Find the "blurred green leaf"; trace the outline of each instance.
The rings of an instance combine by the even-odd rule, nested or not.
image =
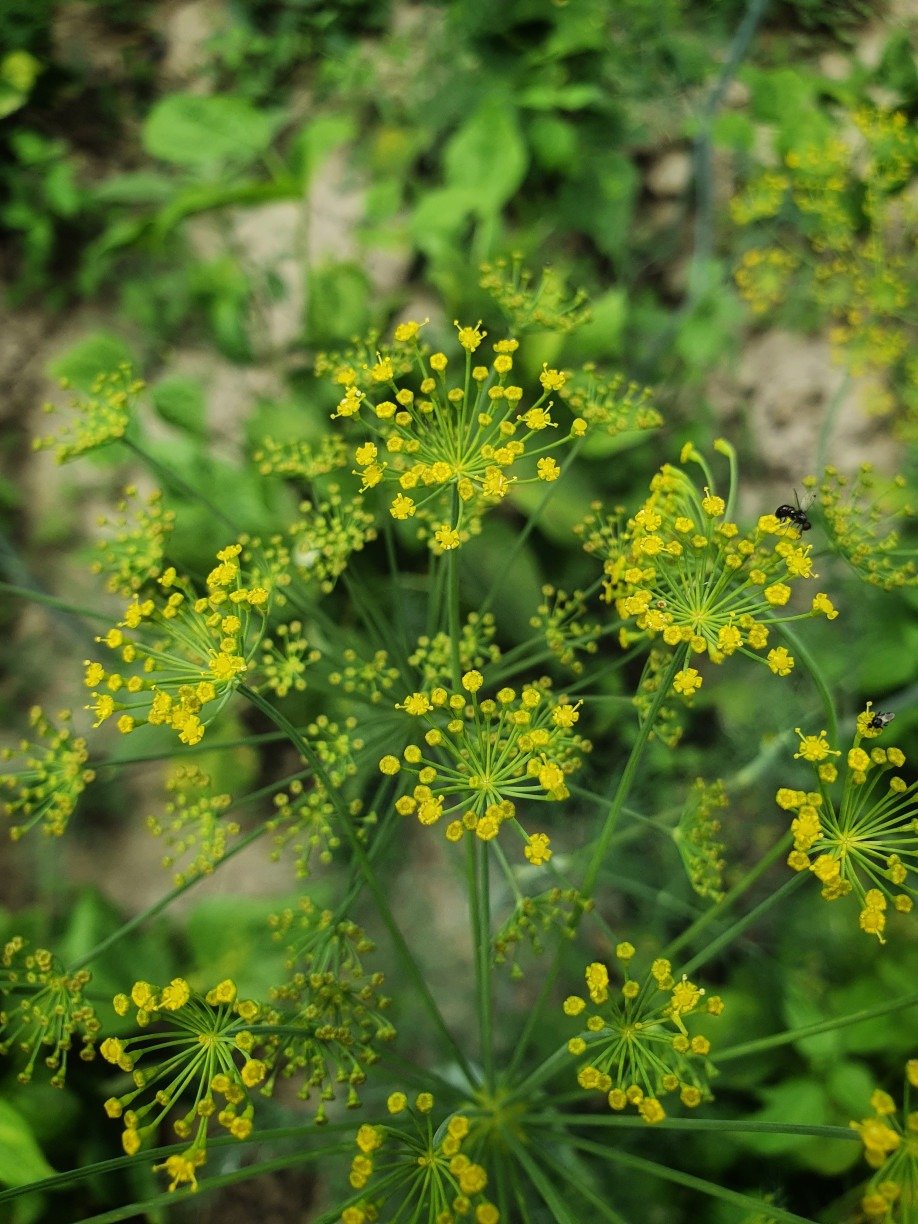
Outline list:
[[[485,99],[450,140],[445,148],[443,158],[446,182],[452,188],[469,192],[474,211],[484,218],[501,208],[515,192],[522,182],[528,165],[528,153],[520,131],[516,109],[511,98],[495,92]]]
[[[283,118],[279,114],[257,109],[243,99],[229,95],[202,95],[175,93],[166,96],[156,103],[144,122],[142,136],[144,148],[152,156],[179,166],[201,169],[222,162],[246,163],[266,152]]]
[[[57,379],[67,379],[77,390],[88,391],[99,374],[108,373],[116,370],[125,363],[135,366],[136,360],[130,348],[121,338],[109,332],[98,332],[78,342],[48,363],[48,374]]]
[[[28,1123],[22,1115],[10,1105],[0,1099],[0,1184],[11,1187],[22,1186],[52,1175],[55,1171],[45,1158]]]
[[[181,376],[174,376],[162,380],[153,386],[150,393],[154,408],[163,420],[196,437],[206,437],[205,406],[203,388],[198,380]]]

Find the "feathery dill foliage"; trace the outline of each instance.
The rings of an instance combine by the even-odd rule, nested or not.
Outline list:
[[[614,1205],[617,1168],[650,1126],[689,1126],[710,1101],[722,998],[694,980],[713,931],[721,958],[749,921],[742,908],[763,864],[726,859],[739,838],[726,801],[732,781],[704,781],[680,766],[692,699],[714,666],[764,678],[793,676],[802,693],[826,689],[805,647],[807,620],[838,615],[816,572],[819,544],[774,515],[741,521],[737,456],[726,441],[713,446],[730,471],[724,483],[693,445],[662,466],[630,509],[597,504],[570,536],[592,578],[567,591],[550,577],[516,619],[529,630],[511,643],[498,588],[478,607],[462,547],[526,483],[548,504],[585,437],[597,431],[624,447],[661,423],[647,390],[589,366],[573,371],[538,363],[514,336],[489,342],[483,326],[457,326],[458,358],[424,344],[422,323],[400,323],[387,346],[374,337],[316,365],[337,387],[338,404],[324,437],[257,444],[253,460],[270,504],[289,508],[275,529],[236,536],[204,577],[181,576],[168,494],[123,500],[93,567],[128,603],[123,617],[97,640],[117,661],[84,664],[96,726],[165,728],[174,763],[162,803],[147,819],[180,894],[243,847],[236,811],[245,803],[247,834],[294,863],[298,896],[267,922],[265,963],[225,978],[178,975],[162,987],[141,976],[114,997],[115,1023],[100,1023],[87,1003],[91,961],[137,925],[127,923],[69,968],[51,952],[11,938],[0,956],[0,1046],[30,1079],[41,1055],[60,1087],[73,1040],[109,1064],[105,1107],[130,1158],[178,1138],[181,1147],[156,1166],[171,1190],[195,1190],[216,1135],[240,1153],[282,1113],[305,1159],[318,1158],[340,1224],[424,1220],[431,1224],[591,1219],[601,1192]],[[828,900],[855,897],[861,929],[883,942],[888,918],[912,910],[918,869],[918,813],[902,750],[872,743],[887,727],[867,706],[850,747],[800,730],[797,760],[816,771],[812,790],[778,790],[792,830],[767,852],[777,869],[791,839],[790,867],[816,875]],[[37,825],[61,834],[98,770],[130,768],[131,760],[90,756],[88,744],[34,710],[33,732],[0,780],[14,837]],[[907,514],[901,482],[880,486],[865,468],[851,480],[829,468],[819,489],[828,544],[881,589],[914,585],[914,566],[888,514]],[[634,971],[635,949],[615,928],[637,907],[617,894],[621,845],[648,833],[684,871],[697,917],[681,927],[665,905],[652,917],[647,970]],[[900,1223],[915,1201],[914,1113],[874,1093],[873,1116],[853,1125],[876,1172],[861,1202],[865,1219]],[[576,328],[587,308],[549,273],[536,283],[514,262],[485,269],[482,280],[519,331]],[[269,724],[258,791],[237,795],[214,754],[233,747],[208,734],[205,770],[190,755],[229,702]],[[125,371],[101,381],[57,444],[63,459],[123,438],[141,386]],[[419,879],[434,824],[445,836],[450,871],[463,864],[471,965],[443,940],[440,911],[418,923],[418,906],[437,904],[440,878]],[[762,1202],[693,1175],[695,1186],[752,1215]],[[737,1105],[727,1089],[704,1126],[732,1133]],[[648,777],[652,739],[674,755],[664,788]],[[669,896],[653,851],[639,884],[653,897]],[[729,962],[710,969],[729,996]],[[634,1128],[626,1144],[609,1142],[610,1128]],[[756,778],[767,749],[739,770]],[[579,772],[588,752],[594,778],[581,786]],[[512,584],[515,552],[497,567]],[[585,965],[585,992],[569,992]]]

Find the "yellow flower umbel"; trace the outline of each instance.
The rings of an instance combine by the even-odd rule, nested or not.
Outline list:
[[[435,1128],[431,1116],[436,1102],[429,1092],[418,1093],[412,1106],[403,1092],[391,1092],[387,1102],[390,1122],[359,1127],[356,1137],[357,1153],[352,1160],[349,1182],[357,1193],[341,1211],[340,1224],[368,1224],[377,1219],[423,1221],[427,1224],[449,1224],[464,1219],[471,1224],[499,1224],[500,1216],[496,1207],[483,1195],[488,1183],[487,1171],[461,1151],[471,1128],[469,1118],[455,1113]]]
[[[628,967],[636,949],[623,941],[614,951],[622,967],[623,984],[614,989],[606,966],[598,961],[586,966],[587,999],[574,994],[563,1001],[565,1015],[576,1018],[595,1008],[585,1019],[585,1033],[568,1041],[568,1050],[576,1057],[589,1057],[579,1068],[577,1079],[582,1089],[603,1093],[611,1109],[621,1111],[631,1106],[651,1125],[667,1116],[659,1098],[677,1091],[684,1106],[692,1109],[711,1096],[707,1080],[707,1057],[711,1044],[705,1036],[690,1033],[683,1018],[702,1013],[718,1017],[724,1008],[720,997],[705,998],[705,991],[684,977],[675,979],[669,960],[656,959],[643,983],[628,976]]]
[[[531,270],[524,267],[521,255],[513,255],[510,259],[502,258],[481,265],[479,284],[500,307],[514,332],[521,334],[528,329],[564,333],[572,333],[591,319],[592,313],[585,290],[569,291],[563,280],[556,270],[545,266],[536,284]]]
[[[859,928],[883,942],[889,904],[895,912],[910,913],[918,890],[918,783],[908,784],[896,771],[905,764],[905,756],[897,747],[865,749],[860,745],[882,733],[869,704],[859,717],[853,744],[845,757],[840,799],[835,794],[839,768],[833,759],[843,754],[829,745],[824,730],[817,735],[805,735],[798,729],[801,745],[795,756],[812,764],[819,789],[809,792],[782,787],[775,798],[782,809],[796,813],[791,824],[795,844],[787,862],[795,871],[810,870],[822,883],[822,896],[830,902],[853,893],[861,907]]]
[[[512,380],[518,340],[506,339],[496,342],[489,365],[474,360],[487,335],[479,326],[456,326],[463,356],[457,376],[450,375],[450,359],[444,351],[431,353],[418,341],[422,324],[409,322],[398,325],[391,350],[377,353],[373,364],[338,365],[334,377],[344,391],[332,418],[359,419],[368,434],[353,452],[363,490],[386,484],[390,490],[389,513],[398,521],[416,520],[419,533],[437,554],[457,548],[478,526],[482,513],[506,499],[516,483],[554,482],[561,472],[555,455],[590,429],[590,418],[582,414],[562,425],[554,418],[555,396],[562,397],[568,374],[545,366],[539,376],[540,389],[532,396]],[[608,414],[595,404],[595,422],[605,421]],[[414,369],[416,385],[406,386],[405,371]]]
[[[50,1082],[53,1087],[63,1087],[74,1032],[82,1037],[81,1058],[87,1062],[94,1058],[94,1045],[100,1026],[92,1006],[84,1001],[83,992],[92,977],[88,971],[66,972],[52,952],[39,948],[30,951],[22,936],[14,936],[0,949],[0,1056],[13,1051],[27,1056],[25,1065],[18,1075],[19,1082],[25,1084],[31,1080],[39,1055],[43,1054],[43,1063],[52,1073]]]
[[[129,365],[124,364],[115,371],[97,376],[87,397],[74,396],[70,406],[73,416],[57,434],[33,439],[34,450],[55,448],[56,461],[62,463],[121,439],[126,432],[135,401],[146,385],[135,377]],[[54,404],[44,404],[44,412],[53,413],[59,411]]]
[[[718,902],[723,896],[724,845],[721,839],[721,825],[714,813],[729,806],[724,782],[707,783],[699,777],[693,784],[673,835],[691,886],[698,895]]]
[[[245,585],[238,561],[241,546],[236,544],[217,553],[217,564],[206,579],[207,595],[198,598],[188,581],[180,579],[171,566],[158,577],[161,593],[156,599],[135,597],[127,607],[123,621],[97,640],[119,654],[127,669],[110,672],[98,661],[86,661],[85,683],[92,691],[96,726],[113,717],[124,735],[143,724],[171,726],[183,743],[196,744],[203,736],[206,723],[213,719],[246,676],[261,637],[270,594],[265,587]]]
[[[74,737],[68,725],[71,717],[69,711],[61,711],[58,716],[61,726],[56,728],[37,705],[30,710],[29,719],[33,732],[44,743],[34,743],[24,739],[17,745],[22,758],[14,771],[0,773],[0,793],[6,792],[8,797],[0,799],[0,806],[7,817],[17,822],[10,827],[10,836],[15,841],[40,823],[45,833],[56,836],[62,835],[82,793],[95,777],[94,770],[85,768],[88,752],[85,739]],[[11,761],[17,756],[13,749],[3,747],[0,751],[0,761]]]
[[[685,653],[686,660],[706,654],[713,664],[739,653],[764,662],[775,675],[787,676],[796,662],[784,646],[769,646],[771,627],[822,614],[832,620],[837,614],[825,594],[815,595],[807,612],[782,614],[798,582],[814,578],[810,546],[802,544],[795,527],[767,513],[749,534],[725,516],[734,494],[732,483],[726,500],[715,493],[713,478],[703,458],[690,446],[685,447],[681,459],[699,464],[708,483],[700,491],[684,470],[666,464],[652,480],[650,496],[638,512],[624,524],[620,519],[598,524],[593,519],[584,530],[586,549],[604,560],[607,601],[612,602],[625,625],[619,633],[623,647],[643,638]],[[689,698],[703,682],[698,669],[686,665],[674,678],[673,690]],[[722,440],[714,446],[732,458],[732,448]]]
[[[553,697],[548,680],[525,685],[520,692],[505,686],[492,698],[480,700],[478,694],[484,683],[483,674],[473,669],[462,677],[463,692],[449,692],[444,686],[409,695],[397,707],[425,727],[424,744],[410,743],[400,759],[389,754],[379,762],[382,774],[393,775],[403,769],[417,780],[411,792],[398,798],[395,809],[402,815],[415,815],[422,824],[431,825],[453,816],[446,828],[446,838],[457,843],[469,831],[485,842],[496,837],[503,823],[515,820],[519,801],[557,801],[568,797],[566,778],[580,765],[580,755],[591,746],[573,730],[579,718],[578,708],[564,697]],[[538,864],[550,858],[547,837],[538,834],[526,837],[528,860]]]
[[[864,1147],[864,1158],[876,1172],[869,1182],[861,1201],[861,1208],[869,1224],[911,1224],[918,1216],[918,1110],[913,1109],[913,1090],[918,1089],[918,1058],[908,1060],[905,1070],[904,1101],[901,1121],[895,1101],[888,1093],[878,1089],[870,1096],[872,1116],[849,1124],[859,1135]]]
[[[154,1027],[154,1031],[121,1038],[109,1037],[98,1048],[104,1059],[132,1076],[135,1088],[105,1101],[105,1110],[110,1118],[121,1118],[125,1128],[121,1139],[126,1153],[134,1156],[169,1114],[187,1104],[186,1110],[172,1125],[180,1139],[192,1139],[189,1149],[158,1167],[165,1168],[171,1178],[170,1191],[185,1181],[196,1187],[195,1170],[204,1162],[210,1118],[240,1141],[252,1132],[254,1111],[253,1090],[264,1082],[270,1068],[263,1059],[252,1057],[254,1038],[249,1026],[260,1019],[261,1008],[251,1000],[238,1000],[235,984],[227,978],[203,996],[193,991],[185,980],[178,977],[161,989],[142,981],[135,982],[130,995],[116,994],[113,1005],[118,1015],[127,1016],[133,1009],[138,1030]]]

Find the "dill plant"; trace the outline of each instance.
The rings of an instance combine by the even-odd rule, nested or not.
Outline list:
[[[738,1218],[805,1221],[791,1206],[700,1177],[644,1139],[652,1131],[714,1132],[725,1144],[746,1131],[861,1143],[874,1173],[861,1190],[862,1219],[906,1222],[916,1218],[915,1121],[880,1090],[868,1101],[874,1115],[843,1124],[748,1120],[730,1093],[730,1065],[756,1052],[916,1006],[916,994],[894,995],[873,1008],[736,1044],[719,1036],[731,1012],[718,963],[809,872],[829,902],[855,895],[860,929],[881,942],[909,938],[918,849],[914,786],[899,773],[905,756],[867,705],[848,740],[806,638],[810,621],[836,622],[830,576],[796,526],[771,514],[740,520],[738,457],[726,441],[669,456],[631,507],[594,506],[570,537],[590,577],[576,592],[546,585],[530,611],[529,636],[507,645],[496,590],[479,600],[463,555],[528,484],[543,491],[500,569],[508,582],[519,551],[590,437],[638,440],[662,425],[650,392],[596,371],[525,365],[525,341],[457,322],[454,350],[428,347],[421,322],[401,322],[391,337],[318,359],[337,396],[327,436],[310,444],[262,439],[251,457],[262,479],[294,490],[298,516],[262,538],[237,528],[206,573],[184,572],[173,551],[174,515],[158,492],[131,516],[129,497],[93,565],[127,608],[96,636],[100,656],[83,663],[93,733],[77,738],[36,709],[20,751],[7,752],[1,782],[12,834],[64,834],[98,775],[131,770],[130,742],[154,743],[174,766],[149,830],[164,840],[173,889],[71,963],[14,936],[0,957],[0,1047],[28,1082],[46,1066],[60,1086],[74,1040],[99,1071],[106,1115],[121,1126],[122,1166],[153,1165],[172,1201],[272,1169],[321,1163],[327,1194],[316,1221],[623,1221],[615,1178],[631,1172],[713,1200]],[[798,729],[797,761],[815,770],[814,791],[783,785],[772,813],[792,813],[790,829],[755,861],[729,864],[731,781],[682,776],[675,811],[635,809],[636,784],[663,745],[674,761],[691,706],[720,671],[737,667],[769,686],[803,674],[829,729]],[[263,934],[265,948],[283,947],[284,977],[257,998],[233,978],[147,981],[142,963],[110,1000],[91,994],[94,963],[257,838],[295,863],[301,890],[295,906],[280,905]],[[449,970],[476,1023],[461,1023],[390,880],[400,859],[435,837],[465,895],[471,958]],[[679,926],[623,919],[614,873],[625,845],[664,834],[674,842],[697,906]],[[143,461],[142,383],[123,370],[78,401],[60,437],[41,439],[65,461],[103,445],[124,444]],[[257,792],[225,794],[189,753],[234,751],[216,734],[221,718],[246,711],[262,731],[243,743],[283,745],[283,757]],[[516,277],[504,305],[544,325],[555,296]],[[373,544],[389,565],[387,604],[359,558]],[[756,884],[784,857],[797,875],[757,902]],[[914,585],[914,569],[886,550],[882,586]],[[618,736],[596,715],[610,682],[618,687]],[[223,1160],[227,1144],[255,1153],[239,1171]],[[745,772],[768,771],[754,755]]]

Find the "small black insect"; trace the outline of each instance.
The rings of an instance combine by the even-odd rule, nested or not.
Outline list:
[[[813,527],[806,513],[813,500],[812,496],[806,506],[802,507],[795,489],[795,505],[783,504],[778,507],[774,513],[777,519],[790,521],[798,528],[801,533],[809,530]]]
[[[877,711],[871,718],[867,724],[869,728],[876,730],[882,730],[894,719],[895,714],[891,712],[881,712]]]

